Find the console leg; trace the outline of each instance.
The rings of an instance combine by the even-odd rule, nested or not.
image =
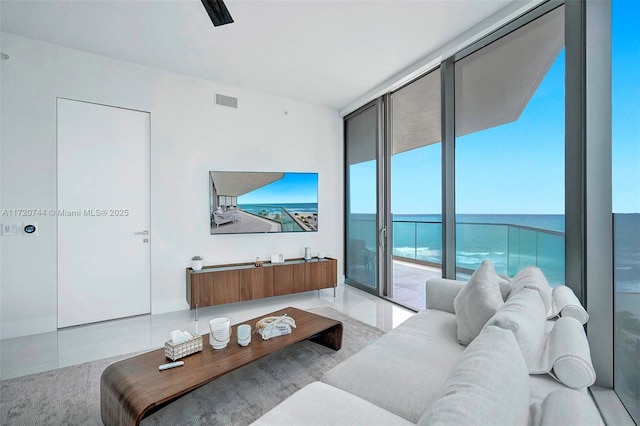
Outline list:
[[[195,307],[195,320],[197,323],[198,319],[198,304],[196,304]]]

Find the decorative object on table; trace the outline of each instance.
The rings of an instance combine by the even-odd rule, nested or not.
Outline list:
[[[271,316],[263,318],[256,323],[256,330],[261,336],[263,340],[267,340],[273,337],[289,334],[292,332],[292,327],[296,329],[296,324],[294,319],[285,313],[277,316]]]
[[[256,257],[255,264],[256,267],[262,267],[263,265],[263,261],[258,257]]]
[[[304,250],[304,259],[308,261],[309,260],[311,260],[311,248],[309,247],[305,247]]]
[[[319,252],[318,255],[318,259],[322,260],[323,259],[325,258],[325,253],[323,252]]]
[[[165,356],[173,361],[203,350],[203,338],[199,335],[193,335],[185,331],[175,330],[170,333],[171,339],[165,343]]]
[[[283,263],[285,262],[284,255],[282,254],[271,254],[271,263],[274,264],[278,264]]]
[[[225,317],[211,319],[209,323],[210,333],[210,343],[213,349],[222,349],[226,348],[230,340],[231,330],[230,319]]]
[[[203,258],[199,256],[194,256],[191,258],[192,268],[194,271],[198,271],[202,269],[203,263]]]
[[[238,344],[241,346],[247,346],[251,341],[251,332],[252,330],[251,325],[247,324],[242,324],[237,327],[237,336]]]

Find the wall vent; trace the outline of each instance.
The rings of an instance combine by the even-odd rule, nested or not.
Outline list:
[[[227,96],[219,94],[216,94],[216,104],[219,105],[227,107],[236,108],[238,107],[238,99],[234,97]]]

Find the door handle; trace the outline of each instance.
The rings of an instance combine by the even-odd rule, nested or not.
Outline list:
[[[386,234],[386,227],[384,227],[380,229],[379,234],[379,245],[380,247],[384,247],[385,246]]]
[[[149,231],[147,230],[145,230],[140,232],[136,232],[133,234],[138,235],[148,235],[149,233]]]

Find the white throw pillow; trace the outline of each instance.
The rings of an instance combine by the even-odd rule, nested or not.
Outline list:
[[[511,291],[509,297],[516,294],[524,288],[530,288],[539,292],[545,307],[545,313],[550,312],[552,305],[552,288],[550,287],[546,278],[540,269],[534,266],[529,266],[518,272],[518,273],[511,281]]]
[[[469,344],[480,332],[489,319],[494,315],[504,302],[501,295],[499,283],[501,279],[496,274],[492,263],[488,260],[484,260],[455,298],[454,301],[454,309],[456,314],[458,339],[462,344]]]
[[[519,345],[527,365],[530,370],[540,356],[543,346],[545,335],[545,330],[546,316],[543,303],[536,290],[525,288],[512,297],[510,297],[507,301],[487,323],[485,327],[492,325],[511,331],[514,335]]]
[[[545,337],[544,348],[537,365],[529,369],[531,374],[548,374],[569,388],[580,389],[591,386],[595,382],[596,376],[591,359],[589,344],[582,324],[572,317],[560,317],[554,324],[553,328]]]
[[[529,417],[529,378],[526,365],[514,336],[510,331],[493,326],[489,326],[467,347],[417,424],[423,425],[526,425]]]
[[[571,388],[578,389],[591,386],[595,383],[596,375],[591,361],[589,344],[582,323],[571,317],[561,317],[555,324],[550,336],[549,345],[550,360],[553,362],[550,374],[559,381]]]
[[[556,287],[552,289],[552,307],[547,316],[548,319],[554,318],[560,316],[567,316],[572,317],[579,321],[583,325],[587,322],[590,317],[576,296],[571,288],[564,285]]]

